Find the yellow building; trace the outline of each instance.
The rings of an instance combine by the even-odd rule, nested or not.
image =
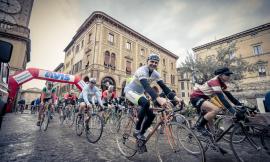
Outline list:
[[[20,71],[25,69],[26,67],[26,63],[30,61],[30,57],[31,43],[29,38],[30,34],[30,30],[28,27],[32,8],[33,2],[33,0],[26,0],[28,1],[20,0],[14,0],[12,1],[0,1],[0,6],[7,6],[5,7],[0,7],[0,40],[6,41],[11,43],[12,45],[13,43],[13,50],[11,59],[9,63],[10,67],[10,74],[14,74],[16,71]]]
[[[96,11],[91,14],[80,27],[71,41],[65,49],[64,72],[70,74],[93,77],[97,78],[97,84],[103,88],[104,90],[106,82],[110,82],[110,84],[114,85],[119,93],[120,88],[125,79],[133,74],[138,67],[146,64],[146,60],[149,53],[153,52],[160,55],[161,59],[158,70],[166,83],[173,89],[178,91],[177,86],[176,73],[176,61],[178,58],[176,55],[164,48],[142,35],[125,25],[106,14],[102,12]]]
[[[21,98],[25,99],[27,105],[30,105],[32,101],[40,97],[41,95],[41,89],[37,88],[28,88],[30,89],[22,90],[21,93]]]
[[[231,58],[236,57],[243,59],[252,64],[256,65],[257,71],[253,72],[245,73],[244,78],[240,82],[240,87],[237,89],[233,89],[237,95],[241,97],[254,98],[262,97],[266,92],[270,90],[270,23],[268,23],[232,35],[200,46],[192,48],[196,55],[196,56],[203,59],[209,56],[217,55],[218,48],[227,46],[231,43],[236,43],[236,52],[230,55]]]

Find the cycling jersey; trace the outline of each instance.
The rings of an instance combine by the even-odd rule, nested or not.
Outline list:
[[[86,86],[85,86],[79,96],[79,99],[83,99],[84,101],[87,105],[90,104],[89,99],[94,105],[93,99],[94,101],[94,97],[96,97],[98,101],[98,102],[101,106],[103,105],[101,99],[101,93],[99,89],[95,86],[92,88],[88,85]]]
[[[221,93],[227,89],[227,88],[226,84],[219,79],[218,76],[216,76],[202,85],[195,87],[194,90],[190,96],[192,98],[200,97],[208,99],[206,98],[208,98],[215,94],[220,93]]]
[[[53,94],[54,92],[55,94],[56,90],[55,88],[51,88],[49,91],[47,87],[44,87],[42,91],[43,95],[44,93],[44,98],[47,99],[53,98],[54,97]]]
[[[111,100],[116,98],[116,94],[115,91],[111,92],[111,93],[107,90],[105,90],[102,94],[102,99]]]
[[[132,79],[126,86],[124,92],[125,90],[125,93],[130,90],[134,91],[140,94],[142,94],[146,91],[145,90],[143,86],[140,81],[142,79],[147,79],[148,83],[150,84],[154,81],[158,82],[159,81],[161,80],[160,75],[156,70],[153,70],[153,71],[149,77],[149,70],[148,66],[145,65],[137,69]]]

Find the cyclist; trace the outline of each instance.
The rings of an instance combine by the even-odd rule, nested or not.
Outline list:
[[[111,85],[109,87],[108,85],[108,90],[103,91],[102,96],[102,100],[105,101],[103,102],[107,104],[115,101],[116,99],[116,92],[114,91],[114,87],[115,86]]]
[[[79,108],[79,114],[81,115],[83,110],[87,111],[88,116],[90,116],[89,109],[90,108],[95,104],[95,96],[97,100],[99,105],[102,107],[100,108],[104,108],[103,104],[101,100],[101,93],[98,87],[94,86],[96,85],[96,80],[95,78],[91,78],[90,80],[89,78],[89,83],[85,86],[79,96],[78,102],[80,103]],[[90,119],[86,119],[86,121],[88,120]]]
[[[25,99],[21,98],[23,99],[21,99],[18,101],[19,109],[20,112],[24,112],[23,111],[25,107]]]
[[[215,77],[211,79],[202,85],[198,85],[198,86],[194,88],[194,90],[190,96],[190,100],[192,105],[196,108],[198,112],[201,112],[201,110],[205,110],[207,112],[203,117],[199,119],[196,125],[196,129],[200,132],[203,133],[207,133],[207,132],[204,126],[209,122],[207,121],[212,121],[221,110],[223,106],[224,107],[227,108],[230,112],[234,114],[236,112],[235,111],[232,106],[235,105],[241,105],[241,103],[236,99],[233,96],[227,89],[227,85],[225,83],[229,81],[231,74],[234,74],[226,67],[222,68],[218,68],[215,72],[214,71]],[[209,100],[213,95],[217,96],[220,103],[222,104],[221,107],[214,104],[209,101]]]
[[[75,105],[77,98],[73,90],[70,90],[69,92],[64,95],[65,102],[65,106],[69,105],[67,104]]]
[[[38,119],[37,126],[40,126],[40,122],[42,113],[44,113],[44,104],[48,102],[52,101],[51,107],[50,107],[52,112],[53,112],[55,99],[56,99],[56,90],[57,89],[53,88],[53,83],[49,81],[47,83],[46,81],[46,85],[42,90],[41,95],[40,99],[41,97],[41,101],[40,105],[41,103],[40,109],[38,115]]]
[[[166,101],[166,99],[158,96],[158,95],[150,86],[150,84],[154,81],[158,82],[157,83],[164,92],[169,99],[173,99],[178,101],[180,103],[181,99],[177,97],[175,93],[172,93],[170,89],[166,86],[161,78],[159,73],[156,70],[160,59],[158,55],[153,53],[148,56],[147,61],[147,65],[139,67],[135,72],[131,81],[126,85],[125,90],[125,97],[131,102],[136,105],[142,106],[138,114],[138,120],[136,124],[136,128],[134,134],[133,134],[136,138],[141,140],[145,140],[145,138],[144,134],[146,131],[150,126],[155,117],[152,110],[150,108],[150,102],[143,93],[145,92],[150,95],[153,102],[157,105],[165,105]]]

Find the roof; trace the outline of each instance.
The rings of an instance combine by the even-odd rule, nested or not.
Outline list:
[[[58,72],[64,65],[64,63],[60,63],[54,70],[54,72]]]
[[[210,47],[223,43],[233,41],[231,40],[239,39],[239,38],[254,34],[257,34],[259,32],[270,29],[270,23],[266,23],[266,24],[261,25],[244,31],[234,34],[230,36],[225,37],[212,42],[207,43],[203,45],[202,45],[192,48],[192,50],[196,52],[197,51]]]
[[[65,53],[72,45],[79,36],[89,27],[96,18],[100,18],[124,30],[134,36],[135,36],[151,45],[168,54],[176,59],[178,58],[178,56],[161,46],[154,42],[148,38],[144,36],[132,29],[115,19],[108,15],[103,12],[99,11],[96,11],[91,14],[79,28],[76,33],[72,40],[64,50]]]

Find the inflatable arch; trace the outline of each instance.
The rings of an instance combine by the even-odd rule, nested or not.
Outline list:
[[[75,76],[67,74],[40,69],[34,68],[29,68],[25,70],[10,76],[9,77],[8,83],[9,93],[9,97],[10,101],[7,106],[6,112],[11,112],[11,107],[20,85],[21,85],[33,79],[47,80],[49,81],[65,83],[73,84],[81,91],[86,84],[81,78],[80,76]]]

